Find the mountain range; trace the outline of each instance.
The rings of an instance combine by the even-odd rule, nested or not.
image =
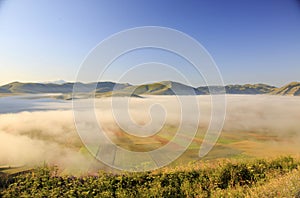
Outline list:
[[[207,95],[211,92],[213,92],[221,88],[217,86],[210,86],[192,87],[181,83],[170,81],[163,81],[154,83],[139,85],[133,85],[126,83],[103,82],[85,83],[71,83],[67,82],[62,84],[50,83],[27,83],[15,82],[0,86],[0,93],[13,94],[27,94],[50,93],[72,94],[74,84],[82,93],[96,93],[96,97],[115,96],[134,96],[138,97],[142,95]],[[225,90],[227,94],[262,94],[300,96],[300,82],[293,82],[282,87],[277,87],[264,84],[226,85]]]

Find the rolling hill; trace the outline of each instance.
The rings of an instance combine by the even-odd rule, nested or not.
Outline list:
[[[209,86],[211,87],[204,86],[196,88],[181,83],[170,81],[163,81],[148,84],[138,85],[131,85],[127,83],[102,82],[96,83],[75,83],[82,93],[95,93],[96,97],[121,96],[127,96],[140,97],[140,95],[207,95],[213,90],[220,90],[221,87],[215,86]],[[0,93],[36,94],[37,93],[51,93],[72,94],[74,83],[55,84],[53,83],[29,83],[13,82],[0,87]],[[261,94],[284,95],[300,96],[300,82],[294,82],[279,88],[264,84],[229,85],[225,86],[226,94]]]
[[[57,84],[53,84],[33,83],[26,83],[14,82],[9,84],[8,84],[1,87],[4,91],[5,90],[10,93],[68,93],[72,92],[73,86],[73,84],[71,83],[67,83],[62,86]]]
[[[0,87],[0,93],[11,93],[8,89]]]
[[[53,83],[28,83],[14,82],[0,87],[0,93],[23,93],[23,94],[27,93],[31,94],[40,93],[72,93],[73,89],[74,83],[55,84]],[[78,86],[82,92],[91,92],[95,91],[101,93],[104,92],[112,91],[115,86],[121,89],[126,87],[130,85],[128,84],[118,84],[111,82],[101,82],[99,83],[90,83],[86,84],[82,83],[77,83]]]
[[[275,95],[287,95],[296,96],[300,96],[300,82],[293,82],[291,83],[286,85],[280,88],[277,88],[273,90],[270,94]]]
[[[257,94],[265,94],[269,93],[275,89],[276,87],[264,84],[246,84],[244,85],[229,85],[225,86],[225,90],[227,94],[252,94],[250,95]],[[219,89],[220,92],[221,88],[221,87],[214,86],[210,86],[209,88],[206,86],[202,86],[204,87],[198,87],[197,89],[198,93],[201,93],[201,95],[208,94],[211,92],[208,90],[215,90]]]
[[[135,86],[130,86],[123,89],[122,92],[127,92],[132,93],[136,95],[193,95],[197,94],[197,90],[195,88],[177,82],[167,81],[164,81],[160,82],[148,84]]]
[[[276,87],[264,84],[246,84],[244,85],[229,85],[225,87],[226,91],[226,93],[231,94],[264,94],[269,93],[275,89]]]

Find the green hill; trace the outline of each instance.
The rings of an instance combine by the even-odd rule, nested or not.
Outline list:
[[[32,94],[39,93],[72,93],[73,89],[74,83],[55,84],[51,83],[28,83],[14,82],[8,84],[1,87],[0,88],[0,93],[28,93]],[[116,85],[119,89],[124,88],[130,84],[118,84],[111,82],[101,82],[99,83],[88,83],[90,84],[78,83],[76,84],[82,92],[91,92],[95,91],[101,93],[105,92],[112,91]]]
[[[247,84],[243,85],[229,85],[225,86],[225,90],[227,94],[265,94],[269,93],[275,89],[276,87],[264,84]],[[221,88],[223,87],[214,86],[206,87],[208,86],[204,86],[202,87],[198,87],[197,90],[201,95],[209,94],[210,92],[211,91],[219,93],[219,92],[223,90]]]
[[[300,82],[293,82],[291,83],[286,85],[280,88],[277,88],[273,90],[270,94],[275,95],[285,95],[296,96],[300,96]]]
[[[163,81],[161,82],[160,82],[149,84],[134,86],[127,87],[121,91],[123,92],[127,92],[132,93],[136,95],[193,95],[197,94],[197,92],[195,88],[180,83],[169,81]]]
[[[127,83],[101,82],[95,83],[76,83],[77,93],[96,93],[96,97],[119,96],[131,96],[138,97],[141,95],[208,95],[210,92],[215,93],[220,93],[223,89],[223,87],[213,86],[203,86],[196,88],[181,83],[170,81],[163,81],[148,84],[138,85],[131,85]],[[14,82],[0,87],[0,93],[22,94],[27,93],[33,94],[38,93],[51,93],[72,94],[75,83],[56,84],[52,83],[28,83]],[[284,95],[291,95],[296,96],[300,95],[300,82],[294,82],[279,88],[264,84],[226,85],[225,90],[227,94],[261,94]]]
[[[275,89],[276,87],[264,84],[246,84],[244,85],[229,85],[225,87],[226,91],[226,93],[231,94],[264,94],[269,93]]]
[[[8,84],[1,87],[1,88],[6,90],[10,92],[11,93],[68,93],[72,92],[73,87],[73,83],[68,83],[61,85],[56,84],[52,84],[32,83],[26,83],[14,82],[9,84]]]

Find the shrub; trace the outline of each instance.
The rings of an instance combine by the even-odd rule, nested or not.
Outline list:
[[[31,173],[23,174],[16,177],[11,182],[9,186],[5,184],[0,196],[6,197],[209,197],[217,194],[221,196],[241,196],[247,192],[247,189],[251,189],[273,177],[279,174],[285,174],[297,169],[299,163],[290,157],[282,157],[271,161],[265,160],[257,160],[246,162],[233,163],[231,162],[223,164],[219,167],[209,167],[200,169],[196,168],[187,170],[178,168],[175,170],[138,173],[131,173],[113,174],[101,172],[96,176],[85,176],[79,177],[58,175],[56,168],[47,167],[39,168]]]

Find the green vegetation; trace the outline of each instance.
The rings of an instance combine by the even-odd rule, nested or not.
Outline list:
[[[264,159],[229,161],[214,161],[202,163],[198,162],[183,167],[167,168],[151,172],[137,173],[120,173],[116,174],[103,172],[98,173],[97,176],[85,176],[77,177],[60,175],[57,169],[47,167],[39,168],[32,172],[20,175],[9,181],[10,182],[1,181],[2,192],[0,196],[5,197],[294,197],[300,190],[300,162],[298,158],[286,157],[271,159]]]

